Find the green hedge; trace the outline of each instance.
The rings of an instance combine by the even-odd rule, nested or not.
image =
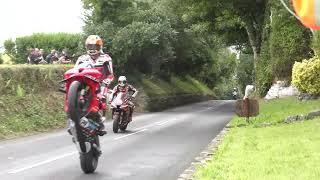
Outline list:
[[[0,95],[15,95],[22,96],[26,94],[35,94],[43,92],[49,92],[57,89],[58,85],[58,81],[63,79],[63,73],[73,66],[67,65],[64,66],[60,65],[36,65],[38,66],[30,65],[0,65]]]
[[[320,93],[320,60],[316,55],[315,57],[308,60],[303,60],[303,62],[296,62],[293,67],[292,76],[292,82],[300,91],[305,92],[312,94],[319,95]]]
[[[74,54],[78,54],[79,45],[80,46],[84,46],[83,38],[80,34],[60,33],[54,33],[50,34],[42,33],[37,33],[30,36],[26,36],[17,38],[15,42],[16,46],[15,63],[26,63],[26,59],[30,52],[30,48],[35,48],[44,49],[46,55],[52,49],[60,50],[67,49],[70,55]]]

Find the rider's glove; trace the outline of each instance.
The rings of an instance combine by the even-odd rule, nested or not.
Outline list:
[[[129,98],[130,101],[134,100],[134,98],[135,97],[131,96]]]

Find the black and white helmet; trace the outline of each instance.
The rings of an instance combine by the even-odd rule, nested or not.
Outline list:
[[[125,86],[127,82],[127,80],[125,76],[120,76],[118,79],[118,84],[121,86]]]

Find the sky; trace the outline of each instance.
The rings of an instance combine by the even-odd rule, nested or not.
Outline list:
[[[83,12],[81,0],[0,0],[0,47],[3,46],[3,43],[6,39],[13,38],[13,39],[20,36],[31,35],[32,33],[43,32],[49,33],[50,32],[81,32],[84,24],[81,18]]]

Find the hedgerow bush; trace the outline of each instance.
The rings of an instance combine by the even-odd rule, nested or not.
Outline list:
[[[25,94],[35,94],[53,91],[57,91],[59,86],[58,87],[58,82],[63,79],[63,74],[69,69],[73,66],[65,65],[53,65],[49,66],[43,65],[34,66],[26,65],[0,65],[0,95],[15,95],[19,96]]]
[[[26,36],[17,38],[15,42],[16,48],[16,58],[14,59],[15,63],[25,63],[28,55],[29,55],[30,51],[31,48],[35,48],[44,49],[45,53],[45,54],[49,53],[51,49],[55,49],[60,51],[64,49],[67,49],[70,55],[74,54],[78,54],[78,51],[79,43],[84,44],[83,39],[81,35],[80,34],[60,33],[54,33],[50,34],[44,33],[37,33],[30,36]]]
[[[319,95],[320,93],[320,60],[318,56],[316,56],[308,60],[304,60],[301,62],[296,62],[293,67],[292,74],[292,81],[293,85],[297,87],[301,92],[306,92],[312,94]]]

